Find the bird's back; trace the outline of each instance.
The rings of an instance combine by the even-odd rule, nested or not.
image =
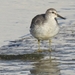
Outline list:
[[[40,24],[44,23],[45,19],[45,14],[39,14],[41,15],[36,15],[32,20],[30,28],[34,28],[36,24],[37,25],[42,25]]]

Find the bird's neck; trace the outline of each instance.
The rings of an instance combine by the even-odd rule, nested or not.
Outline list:
[[[47,16],[49,15],[46,15],[46,21],[49,25],[56,26],[57,24],[57,23],[54,17],[51,15]]]
[[[46,20],[48,21],[51,20],[49,21],[56,19],[51,15],[45,15]]]

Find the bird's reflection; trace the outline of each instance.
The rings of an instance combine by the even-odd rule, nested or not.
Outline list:
[[[56,61],[56,59],[51,58],[51,53],[50,56],[46,56],[49,58],[40,60],[39,59],[39,63],[35,64],[35,66],[33,70],[31,70],[31,74],[34,75],[60,75],[60,69],[58,68],[59,62]]]

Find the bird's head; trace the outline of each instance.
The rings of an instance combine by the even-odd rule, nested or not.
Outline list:
[[[62,19],[66,19],[67,18],[63,17],[57,13],[57,11],[53,8],[51,8],[47,10],[46,13],[47,17],[53,18],[57,18],[58,17]]]

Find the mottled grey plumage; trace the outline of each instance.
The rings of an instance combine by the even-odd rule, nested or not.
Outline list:
[[[37,25],[44,25],[42,24],[46,21],[45,14],[39,14],[41,15],[36,15],[32,20],[30,28],[34,28],[36,24]],[[58,22],[56,18],[55,19],[58,25]]]
[[[37,25],[41,25],[45,22],[46,18],[45,19],[45,14],[39,14],[41,15],[36,15],[32,20],[30,28],[34,28],[36,24]]]

